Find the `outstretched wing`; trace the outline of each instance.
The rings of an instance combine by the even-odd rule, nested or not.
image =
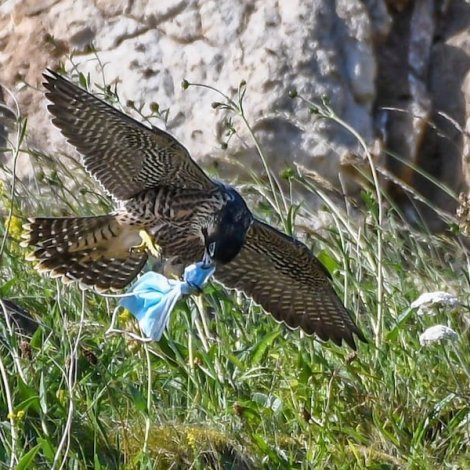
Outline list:
[[[301,328],[308,334],[315,334],[324,341],[330,339],[340,345],[343,339],[355,350],[354,333],[361,340],[366,341],[362,333],[355,324],[331,285],[328,273],[321,263],[315,258],[304,244],[255,219],[249,230],[244,247],[233,261],[225,265],[218,266],[215,275],[216,279],[227,287],[239,289],[251,297],[278,320],[293,328]]]
[[[148,127],[121,112],[49,69],[44,75],[45,79],[46,97],[52,102],[47,108],[53,116],[52,120],[71,144],[82,154],[85,168],[94,178],[98,180],[109,194],[119,200],[125,200],[139,192],[160,185],[170,185],[183,188],[202,189],[211,189],[215,184],[191,158],[187,150],[171,135],[159,129]]]

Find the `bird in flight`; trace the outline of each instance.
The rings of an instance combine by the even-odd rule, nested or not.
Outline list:
[[[216,265],[215,279],[227,287],[242,291],[275,317],[277,321],[341,345],[342,340],[355,349],[355,334],[361,341],[366,341],[332,287],[328,272],[304,244],[254,217],[239,193],[228,185],[211,179],[191,158],[185,147],[164,130],[142,124],[49,69],[44,75],[48,109],[52,116],[52,121],[82,156],[82,163],[88,172],[118,204],[111,214],[87,217],[31,218],[27,228],[25,245],[33,249],[32,257],[36,262],[36,268],[66,282],[78,281],[80,285],[100,290],[125,288],[139,273],[149,257],[147,251],[137,247],[142,240],[140,234],[144,229],[152,237],[164,256],[186,265],[199,261],[207,255]]]

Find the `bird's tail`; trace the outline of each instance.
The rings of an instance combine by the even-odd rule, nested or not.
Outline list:
[[[65,283],[79,281],[82,286],[95,287],[99,290],[123,288],[132,281],[142,268],[148,258],[144,250],[134,249],[141,241],[139,234],[139,228],[120,224],[117,216],[112,214],[103,216],[91,217],[42,218],[29,219],[29,223],[25,227],[24,241],[22,245],[34,249],[27,259],[38,262],[35,267],[40,271],[49,272],[52,277],[61,277]]]

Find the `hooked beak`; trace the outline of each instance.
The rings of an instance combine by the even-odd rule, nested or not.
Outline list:
[[[213,258],[215,251],[216,242],[211,242],[205,250],[203,260],[202,260],[204,267],[205,268],[209,266],[213,265]]]

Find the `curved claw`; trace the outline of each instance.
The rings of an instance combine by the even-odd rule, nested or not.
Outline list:
[[[139,231],[139,235],[142,241],[139,245],[134,246],[133,249],[138,250],[146,250],[152,254],[156,258],[160,258],[162,251],[160,246],[156,244],[154,240],[151,235],[144,229]]]

